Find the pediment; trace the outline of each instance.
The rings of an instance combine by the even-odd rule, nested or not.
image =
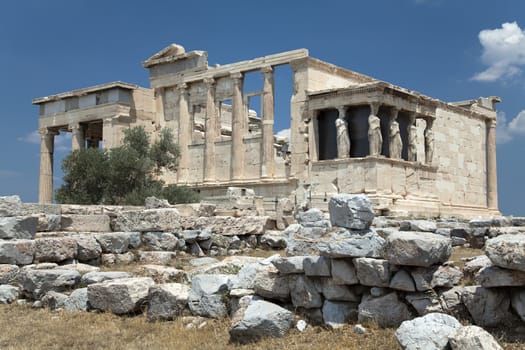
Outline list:
[[[146,60],[146,62],[151,61],[158,60],[164,58],[176,56],[180,55],[185,53],[185,49],[183,46],[173,43],[152,56]]]

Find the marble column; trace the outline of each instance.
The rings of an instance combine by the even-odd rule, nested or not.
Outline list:
[[[216,126],[217,118],[216,114],[215,91],[215,80],[212,78],[207,78],[203,80],[207,87],[206,119],[205,124],[205,147],[204,154],[205,152],[204,163],[204,181],[208,182],[216,180],[216,153],[215,144],[217,136],[216,133]]]
[[[261,175],[265,178],[270,178],[274,177],[275,173],[274,144],[274,69],[270,66],[261,68],[264,77],[262,106],[263,118],[262,122],[263,126],[262,133],[262,149],[263,159],[261,169]]]
[[[39,203],[52,203],[53,199],[53,164],[54,142],[54,137],[59,134],[57,131],[53,131],[46,128],[38,130],[41,136],[40,159],[39,190]]]
[[[78,123],[74,123],[69,126],[72,132],[72,151],[73,151],[86,148],[85,147],[85,131],[83,126]]]
[[[119,117],[109,117],[111,118],[107,118],[103,119],[103,127],[102,132],[103,148],[106,149],[110,149],[110,148],[118,146],[118,140],[116,140],[116,134],[117,134],[114,129],[115,128],[114,121]]]
[[[487,153],[487,204],[488,208],[493,209],[498,209],[497,173],[496,154],[496,120],[492,119],[487,121],[487,145],[486,149]]]
[[[232,114],[232,140],[231,163],[231,178],[234,180],[242,179],[244,175],[243,173],[244,155],[245,151],[244,146],[245,125],[244,118],[243,91],[243,73],[235,73],[230,76],[233,80]]]
[[[191,143],[193,127],[189,111],[188,98],[188,86],[185,82],[177,86],[179,94],[179,128],[178,143],[180,150],[180,154],[178,172],[178,183],[187,183],[189,179],[188,177],[189,173],[189,146]]]

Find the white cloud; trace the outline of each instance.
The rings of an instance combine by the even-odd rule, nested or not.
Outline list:
[[[520,66],[525,65],[525,33],[515,21],[511,23],[503,23],[501,28],[482,30],[478,35],[480,42],[483,47],[482,60],[489,67],[485,70],[476,74],[472,77],[473,80],[490,82],[502,79],[507,79],[519,75],[521,72]]]
[[[71,142],[72,134],[68,132],[61,132],[59,135],[55,136],[54,145],[55,151],[62,152],[66,152],[71,150]],[[40,144],[41,137],[37,130],[23,136],[18,137],[17,140],[23,142],[34,144]]]
[[[497,140],[498,143],[506,143],[512,141],[513,138],[517,136],[525,136],[525,110],[523,110],[517,114],[517,116],[507,123],[505,113],[501,112],[498,112],[498,120],[496,132]]]
[[[281,138],[287,139],[289,143],[290,139],[290,134],[291,130],[288,128],[289,129],[284,129],[277,132],[275,136]]]
[[[20,141],[35,144],[39,144],[40,142],[40,136],[37,130],[34,131],[26,135],[18,137],[17,140]]]

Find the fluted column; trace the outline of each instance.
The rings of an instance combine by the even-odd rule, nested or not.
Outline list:
[[[204,81],[207,86],[206,120],[205,123],[205,148],[204,171],[204,181],[216,181],[216,157],[215,142],[217,137],[216,132],[216,122],[217,122],[215,98],[215,80],[212,78],[206,78]]]
[[[487,123],[487,149],[486,147],[487,155],[487,202],[488,208],[493,209],[498,209],[497,173],[496,154],[496,120],[489,120]]]
[[[81,123],[75,123],[69,126],[72,132],[72,151],[73,151],[86,148],[85,147],[85,132],[84,127],[79,124]]]
[[[179,141],[180,155],[178,173],[178,182],[187,183],[189,179],[188,177],[189,171],[189,149],[188,147],[191,143],[193,125],[190,125],[191,121],[188,103],[188,87],[186,83],[178,84],[179,100],[179,135],[178,137]]]
[[[40,157],[39,191],[39,203],[52,203],[53,199],[53,164],[54,142],[54,137],[59,133],[46,128],[38,130],[41,136]]]
[[[230,76],[233,80],[232,116],[232,140],[231,163],[231,178],[234,180],[242,179],[244,174],[243,174],[244,152],[245,154],[243,138],[245,134],[244,123],[243,87],[243,73],[235,73]]]
[[[274,72],[273,67],[269,66],[261,69],[264,77],[263,94],[263,118],[262,122],[263,126],[262,133],[262,146],[263,160],[261,170],[262,177],[274,177],[275,170],[274,147]]]

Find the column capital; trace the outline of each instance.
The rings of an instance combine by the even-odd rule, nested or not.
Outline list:
[[[73,122],[68,125],[68,128],[72,131],[77,131],[81,129],[81,126],[79,122]]]
[[[239,72],[233,72],[235,73],[231,73],[230,76],[235,82],[235,80],[239,80],[243,79],[244,75],[243,73]]]
[[[378,101],[374,101],[369,103],[371,110],[371,115],[377,115],[377,114],[382,103]]]
[[[342,106],[338,106],[337,109],[339,113],[338,119],[339,117],[340,119],[342,115],[344,118],[344,114],[346,114],[347,108],[347,106],[344,106],[344,105]]]
[[[60,133],[56,130],[52,130],[48,128],[40,128],[39,127],[38,132],[42,137],[47,136],[55,136],[59,134]]]
[[[204,78],[203,80],[205,84],[209,87],[210,87],[214,86],[216,82],[214,78],[212,77],[208,77],[210,78]]]
[[[496,128],[497,124],[497,123],[496,119],[487,119],[487,121],[486,122],[489,128]]]
[[[262,73],[266,75],[267,74],[271,74],[275,71],[274,70],[272,66],[264,66],[260,69],[261,73]]]
[[[181,83],[176,86],[177,90],[181,93],[187,93],[188,85],[189,84],[182,82],[184,83]]]

